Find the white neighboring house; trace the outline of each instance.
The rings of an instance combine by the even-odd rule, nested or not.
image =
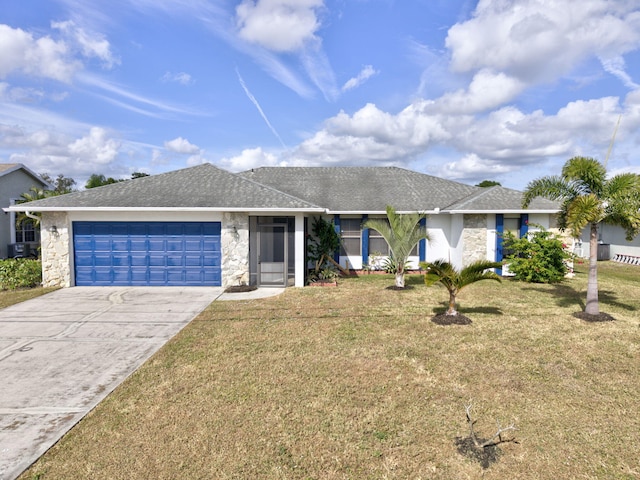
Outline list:
[[[85,285],[206,285],[227,287],[242,284],[265,286],[304,286],[307,269],[307,244],[314,218],[321,216],[332,221],[343,239],[343,248],[335,254],[335,260],[345,267],[360,269],[370,262],[374,253],[388,255],[388,245],[374,230],[362,229],[361,224],[367,218],[386,218],[386,205],[392,205],[398,213],[419,212],[427,214],[426,225],[432,240],[420,242],[410,260],[415,268],[419,262],[446,258],[459,268],[478,259],[502,260],[502,232],[511,231],[518,237],[526,234],[530,223],[553,229],[559,205],[543,199],[535,199],[527,209],[521,208],[522,192],[500,187],[480,188],[396,167],[267,167],[234,174],[207,163],[198,166],[114,184],[10,207],[9,211],[42,212],[42,251],[44,284],[64,286]]]

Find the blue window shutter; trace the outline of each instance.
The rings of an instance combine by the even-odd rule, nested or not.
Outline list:
[[[362,261],[363,265],[368,264],[369,260],[369,228],[362,228],[361,236],[362,248]],[[362,224],[368,219],[368,215],[364,214],[362,217]]]
[[[528,232],[528,214],[521,214],[520,219],[519,239],[520,238],[522,238],[526,236]]]
[[[422,239],[419,243],[419,261],[422,262],[426,261],[426,257],[427,241],[426,239]],[[420,223],[421,227],[426,227],[426,218],[421,218]]]
[[[496,261],[503,261],[503,245],[504,223],[504,214],[496,214]],[[497,267],[496,272],[498,275],[502,275],[502,269]]]
[[[334,228],[339,237],[341,236],[341,231],[340,216],[338,215],[334,215]],[[338,264],[340,261],[340,249],[337,249],[334,253],[334,259]]]

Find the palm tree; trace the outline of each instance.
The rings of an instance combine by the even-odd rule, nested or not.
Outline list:
[[[395,280],[395,286],[398,288],[404,288],[405,284],[404,279],[405,265],[412,250],[418,243],[422,239],[430,240],[426,227],[420,224],[422,219],[426,218],[426,214],[422,213],[416,213],[398,214],[392,206],[386,206],[387,219],[370,219],[363,222],[363,227],[376,230],[386,241],[389,246],[393,260],[396,265]]]
[[[590,251],[586,306],[585,313],[592,315],[599,315],[597,268],[598,227],[601,222],[620,226],[626,230],[627,240],[631,240],[640,233],[640,175],[627,173],[607,178],[606,169],[600,162],[592,158],[582,157],[574,157],[565,163],[560,176],[549,176],[534,180],[528,184],[523,197],[523,207],[527,207],[536,196],[562,202],[559,217],[559,228],[568,230],[576,238],[580,236],[584,228],[590,225],[589,243]]]
[[[31,187],[29,191],[22,193],[20,197],[15,203],[24,203],[42,199],[46,198],[51,195],[51,191],[50,191],[35,187]],[[28,215],[24,212],[18,212],[16,216],[16,223],[20,224],[25,221],[33,222],[37,226],[40,222],[40,213]]]
[[[471,264],[459,271],[450,263],[442,259],[431,262],[421,262],[420,267],[427,271],[425,278],[425,283],[430,286],[436,283],[440,283],[449,291],[449,303],[446,315],[454,316],[459,314],[456,308],[456,298],[458,294],[464,287],[482,280],[493,280],[501,282],[501,277],[490,269],[502,267],[502,263],[485,260],[479,260]]]

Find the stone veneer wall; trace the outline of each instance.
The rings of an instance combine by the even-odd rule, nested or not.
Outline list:
[[[243,285],[248,285],[250,281],[249,260],[249,216],[245,213],[224,213],[222,221],[221,241],[222,255],[222,286],[225,288],[232,286]]]
[[[67,214],[63,212],[43,212],[41,223],[41,252],[43,276],[43,286],[48,287],[54,286],[63,287],[68,287],[71,285],[70,256],[69,222]],[[51,234],[50,230],[52,226],[56,226],[56,232]]]
[[[476,214],[465,214],[463,218],[463,232],[462,236],[463,246],[463,265],[466,266],[478,260],[483,260],[487,259],[487,216]]]

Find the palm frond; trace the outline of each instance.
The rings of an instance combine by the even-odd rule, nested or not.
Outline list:
[[[587,157],[574,157],[565,163],[562,170],[562,178],[567,182],[574,182],[580,185],[583,194],[593,193],[597,196],[602,196],[606,180],[606,169],[600,162],[595,159]]]
[[[368,219],[363,223],[363,227],[375,229],[387,242],[394,258],[398,262],[405,263],[411,251],[420,240],[429,238],[426,227],[420,224],[421,219],[426,218],[426,214],[418,213],[398,214],[393,207],[387,205],[387,219]]]
[[[522,205],[526,209],[535,197],[542,197],[552,201],[556,201],[575,197],[577,193],[573,184],[558,176],[547,176],[529,182],[524,192]]]
[[[503,265],[499,262],[493,262],[486,260],[479,260],[463,268],[460,272],[459,276],[458,289],[461,289],[466,286],[481,280],[493,280],[501,282],[502,278],[490,269],[499,268]]]
[[[579,237],[582,231],[588,224],[597,223],[604,219],[605,213],[602,202],[594,193],[577,197],[569,205],[567,211],[567,225],[574,237]]]

